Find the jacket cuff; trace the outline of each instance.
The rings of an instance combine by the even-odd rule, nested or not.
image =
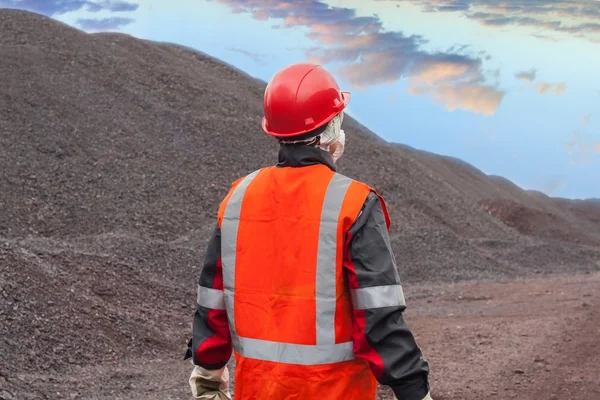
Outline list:
[[[427,376],[422,375],[417,378],[412,380],[407,380],[401,383],[389,385],[392,390],[394,394],[398,399],[407,400],[424,400],[429,392],[429,386]]]

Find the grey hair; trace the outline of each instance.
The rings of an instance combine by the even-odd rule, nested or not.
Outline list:
[[[305,139],[297,140],[292,140],[280,139],[279,142],[286,145],[303,145],[316,146],[321,145],[328,146],[336,141],[339,136],[339,134],[343,120],[344,115],[343,111],[334,117],[331,121],[329,121],[325,128],[321,133],[316,136]]]

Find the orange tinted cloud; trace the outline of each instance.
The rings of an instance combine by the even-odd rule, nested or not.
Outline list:
[[[460,109],[488,116],[495,114],[505,94],[492,86],[483,84],[483,80],[479,63],[473,63],[466,60],[460,60],[456,59],[452,61],[431,59],[420,63],[418,69],[410,76],[408,89],[410,94],[415,95],[430,94],[437,103],[444,104],[449,111]]]
[[[340,65],[339,74],[354,87],[360,90],[372,85],[393,83],[402,78],[409,78],[409,93],[415,95],[430,95],[439,103],[444,104],[450,110],[461,109],[486,115],[494,115],[505,93],[486,83],[482,69],[482,59],[452,52],[430,53],[421,48],[427,42],[419,35],[406,36],[401,32],[384,30],[380,19],[375,16],[361,17],[356,15],[355,10],[342,7],[331,7],[320,0],[297,0],[284,2],[272,0],[217,0],[237,10],[241,9],[257,18],[275,18],[283,20],[282,27],[308,27],[307,37],[315,42],[315,46],[305,51],[309,61],[322,64],[336,63]]]
[[[557,96],[564,95],[566,92],[566,83],[562,82],[564,83],[542,83],[538,84],[537,89],[537,90],[540,95],[544,95],[549,92],[552,91],[553,94]]]
[[[498,108],[504,96],[503,92],[499,92],[490,86],[465,84],[463,85],[452,85],[430,86],[428,92],[435,98],[437,102],[444,104],[449,111],[460,109],[469,111],[487,116],[493,115]]]
[[[470,75],[471,76],[476,77],[478,73],[477,66],[470,62],[451,61],[441,60],[420,65],[422,66],[413,74],[412,78],[420,82],[432,85],[437,83],[455,79]]]

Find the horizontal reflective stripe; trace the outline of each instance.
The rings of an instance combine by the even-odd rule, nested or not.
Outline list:
[[[405,300],[402,287],[399,283],[394,285],[390,285],[370,287],[351,290],[351,295],[354,308],[358,310],[370,309],[386,307],[390,307],[405,306]]]
[[[315,365],[335,363],[354,359],[353,346],[353,342],[348,342],[336,344],[314,345],[307,345],[284,343],[241,337],[237,336],[234,341],[235,350],[242,356],[249,358],[266,361],[299,365]]]
[[[205,287],[199,285],[197,295],[197,304],[204,307],[212,309],[224,310],[225,308],[223,291],[222,290]]]

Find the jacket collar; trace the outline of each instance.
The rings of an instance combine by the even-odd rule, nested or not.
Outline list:
[[[331,170],[336,171],[336,166],[331,155],[328,153],[316,147],[304,145],[289,145],[281,144],[278,157],[278,167],[303,167],[313,165],[322,164],[328,166]]]

